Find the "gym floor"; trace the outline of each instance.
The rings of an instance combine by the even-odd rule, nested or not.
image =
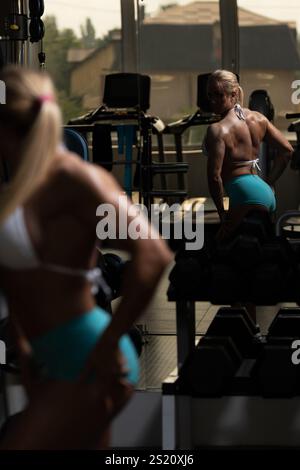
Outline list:
[[[137,324],[142,328],[145,333],[144,339],[145,343],[140,360],[141,368],[141,377],[137,388],[141,390],[160,389],[162,381],[176,368],[177,360],[176,327],[176,311],[174,302],[168,302],[166,294],[169,284],[168,277],[172,266],[170,266],[168,270],[164,275],[153,298],[144,315],[137,320]],[[196,302],[196,334],[200,336],[205,334],[216,313],[221,305],[213,305],[208,302]],[[286,303],[275,306],[269,306],[257,307],[257,323],[260,325],[261,333],[266,334],[269,325],[280,307],[294,307],[298,305],[292,303]],[[126,259],[126,254],[122,252],[115,252],[123,258]],[[115,300],[112,308],[115,308],[119,300]]]

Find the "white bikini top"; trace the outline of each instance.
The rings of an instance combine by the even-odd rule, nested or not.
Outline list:
[[[23,207],[17,207],[13,213],[0,225],[0,265],[13,270],[32,269],[41,267],[46,270],[71,276],[77,276],[82,277],[92,284],[92,293],[96,295],[100,286],[109,298],[111,293],[103,277],[101,269],[95,268],[89,270],[72,268],[49,263],[42,263],[38,258],[29,236],[24,216],[24,211]]]
[[[240,167],[247,166],[251,164],[252,168],[256,168],[257,170],[262,171],[261,170],[258,164],[259,162],[259,158],[254,159],[250,160],[245,161],[245,160],[233,162],[232,163]],[[234,109],[236,116],[241,120],[246,120],[246,118],[242,108],[239,104],[236,104],[233,109]],[[201,145],[202,152],[205,156],[209,156],[206,144],[206,134]]]

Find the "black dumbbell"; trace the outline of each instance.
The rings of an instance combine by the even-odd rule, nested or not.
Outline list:
[[[300,376],[300,368],[293,364],[292,359],[293,350],[291,345],[295,339],[300,337],[300,308],[281,308],[268,328],[267,343],[264,347],[262,353],[257,360],[254,370],[254,375],[257,380],[263,396],[271,397],[282,396],[293,396],[299,390]]]
[[[253,267],[257,265],[260,261],[262,257],[262,249],[260,241],[257,237],[243,234],[239,234],[234,237],[230,242],[224,243],[218,246],[217,250],[216,248],[215,258],[230,265],[238,268],[244,270],[244,269],[248,270]]]
[[[258,391],[265,397],[271,398],[278,397],[287,397],[289,398],[299,393],[300,389],[300,365],[295,365],[292,361],[292,355],[294,351],[292,348],[293,338],[277,338],[273,337],[268,339],[267,344],[263,346],[261,353],[258,358],[252,372],[253,378],[257,381]]]
[[[191,296],[190,301],[193,298],[197,298],[200,289],[201,287],[201,291],[206,291],[208,288],[210,282],[209,277],[209,272],[208,268],[201,267],[196,257],[186,257],[179,259],[169,275],[169,280],[176,290],[179,295],[186,296]]]
[[[236,240],[234,245],[232,249],[232,255],[234,264],[241,269],[248,270],[255,266],[257,266],[261,259],[262,255],[262,249],[261,244],[258,238],[254,236],[246,235],[240,235]]]
[[[102,258],[102,270],[105,280],[110,288],[112,292],[112,298],[114,299],[120,296],[120,291],[124,273],[126,267],[129,261],[125,261],[120,257],[113,253],[105,253]]]
[[[234,308],[224,307],[219,309],[215,317],[209,327],[206,333],[207,336],[227,336],[231,338],[242,357],[247,358],[255,357],[255,356],[260,345],[257,334],[258,334],[257,327],[244,308]]]
[[[248,326],[253,335],[257,334],[259,331],[259,329],[249,314],[246,308],[244,307],[222,307],[218,310],[217,314],[218,316],[227,317],[232,317],[230,316],[234,314],[237,315],[241,315]]]
[[[226,392],[234,376],[242,363],[242,359],[231,338],[218,336],[216,337],[210,337],[204,336],[199,342],[194,352],[188,357],[180,371],[179,378],[179,386],[182,391],[197,396],[219,396]]]
[[[296,265],[300,263],[300,243],[296,242],[297,243],[290,243],[288,244],[290,248],[291,254],[291,258],[294,262]]]
[[[269,241],[270,239],[274,237],[274,230],[273,225],[271,221],[269,213],[267,211],[253,210],[246,215],[243,219],[238,229],[239,233],[255,237],[262,243]]]
[[[212,255],[212,250],[209,243],[207,241],[202,248],[200,249],[202,250],[196,250],[191,253],[191,250],[181,249],[176,253],[175,260],[177,262],[184,259],[195,259],[201,267],[207,267],[211,261]]]
[[[300,338],[300,308],[281,308],[278,312],[276,316],[273,320],[269,327],[268,332],[268,338],[279,337]]]
[[[290,266],[293,261],[294,255],[292,250],[288,242],[284,239],[277,238],[279,239],[274,239],[267,242],[262,245],[262,261],[266,263],[273,263],[278,264],[282,267]]]
[[[227,264],[215,263],[211,265],[210,274],[210,285],[208,291],[209,300],[214,304],[230,304],[237,300],[237,295],[240,291],[240,277],[238,271],[233,267]]]
[[[288,274],[279,264],[269,263],[262,263],[253,270],[253,277],[251,291],[251,296],[255,305],[275,305],[284,300],[286,293]]]
[[[142,352],[143,346],[145,344],[142,331],[141,330],[138,326],[135,325],[134,324],[128,332],[128,335],[130,338],[133,344],[134,345],[138,356],[140,357]]]

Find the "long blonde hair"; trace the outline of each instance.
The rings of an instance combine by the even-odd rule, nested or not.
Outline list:
[[[209,76],[208,83],[209,84],[215,81],[221,83],[222,83],[224,91],[228,94],[231,94],[232,92],[237,91],[237,103],[243,106],[244,94],[243,90],[239,84],[237,77],[233,72],[226,70],[222,69],[218,69]]]
[[[6,84],[6,104],[0,106],[0,132],[3,137],[8,131],[8,138],[14,138],[19,147],[18,154],[13,156],[20,161],[17,166],[17,170],[5,189],[0,193],[0,223],[8,217],[18,206],[23,204],[33,194],[40,182],[45,176],[55,155],[62,133],[62,119],[60,110],[56,102],[54,87],[51,80],[47,74],[14,66],[8,66],[1,72],[0,78]]]

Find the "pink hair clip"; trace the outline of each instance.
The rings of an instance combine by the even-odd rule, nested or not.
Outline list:
[[[38,97],[38,101],[42,104],[46,102],[54,102],[55,100],[54,101],[54,96],[50,94],[44,94],[46,95],[41,95]]]

